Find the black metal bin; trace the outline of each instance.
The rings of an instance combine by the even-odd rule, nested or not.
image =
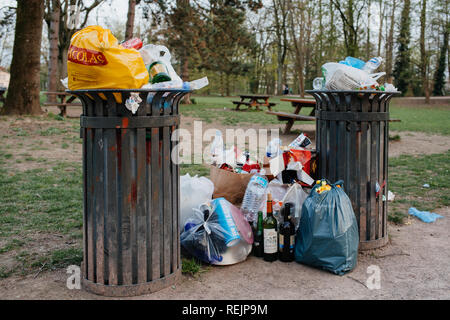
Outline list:
[[[389,102],[392,97],[400,92],[370,91],[349,91],[307,90],[316,100],[316,148],[318,155],[318,176],[332,181],[343,180],[345,190],[351,200],[358,223],[360,235],[360,249],[365,250],[381,247],[387,243],[388,239],[387,231],[388,191],[388,155],[389,133]]]
[[[177,163],[172,161],[171,154],[176,142],[171,140],[173,132],[178,128],[180,119],[178,108],[179,100],[189,91],[185,90],[169,90],[161,91],[138,89],[125,90],[121,89],[67,91],[82,100],[83,110],[80,120],[83,143],[84,211],[82,283],[85,289],[94,293],[109,296],[129,296],[150,293],[174,284],[181,273],[179,234],[179,171]],[[130,96],[131,92],[137,92],[142,100],[135,115],[125,107],[125,102]],[[150,94],[154,98],[146,100]]]

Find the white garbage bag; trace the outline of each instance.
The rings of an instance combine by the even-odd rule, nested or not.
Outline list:
[[[212,181],[205,177],[200,177],[196,176],[192,177],[188,174],[180,177],[180,233],[181,233],[188,218],[192,217],[194,213],[193,209],[198,207],[202,204],[206,202],[211,201],[214,189],[214,185]]]

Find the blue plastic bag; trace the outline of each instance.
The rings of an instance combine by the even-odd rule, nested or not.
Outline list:
[[[350,200],[343,189],[343,182],[339,181],[331,185],[331,190],[320,193],[317,192],[321,184],[316,184],[302,206],[302,211],[299,228],[296,235],[295,254],[295,259],[297,262],[327,270],[340,276],[356,267],[359,241],[359,235],[357,221]]]
[[[420,211],[413,207],[411,207],[408,211],[409,214],[415,216],[424,222],[428,223],[433,222],[438,218],[442,218],[444,217],[438,214],[426,211]]]

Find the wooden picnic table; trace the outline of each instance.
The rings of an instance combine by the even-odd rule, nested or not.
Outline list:
[[[69,93],[65,92],[42,92],[47,95],[47,99],[50,96],[56,96],[59,100],[59,102],[50,102],[48,101],[43,104],[46,106],[57,106],[60,110],[60,115],[64,117],[65,116],[67,115],[67,106],[82,106],[82,104],[80,103],[73,103],[73,101],[78,98],[77,97]]]
[[[299,114],[302,108],[305,107],[312,107],[312,109],[309,115],[311,116],[315,116],[315,110],[316,102],[314,99],[310,99],[290,98],[282,98],[281,101],[291,102],[292,107],[296,108],[295,109],[294,114]]]
[[[7,88],[5,87],[0,87],[0,101],[4,104],[5,104],[6,98],[4,96],[5,91],[6,93]]]
[[[266,106],[271,111],[272,106],[273,106],[277,105],[275,104],[277,103],[269,102],[270,95],[254,95],[247,94],[243,95],[238,95],[242,99],[239,101],[233,101],[233,104],[236,104],[236,111],[243,111],[239,109],[240,105],[245,105],[249,108],[247,110],[252,107],[256,107],[256,110],[262,110],[258,107],[262,106]]]
[[[281,101],[291,102],[291,106],[295,108],[294,113],[282,112],[276,112],[268,111],[265,113],[277,116],[278,120],[287,122],[285,127],[284,134],[289,134],[292,127],[295,121],[316,121],[315,112],[316,101],[311,99],[286,98],[282,98]],[[303,107],[312,107],[313,109],[309,115],[300,115],[300,112]]]

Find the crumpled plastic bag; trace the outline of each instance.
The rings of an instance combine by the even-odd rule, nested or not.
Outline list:
[[[312,189],[310,194],[303,204],[300,225],[297,231],[295,250],[295,260],[298,262],[323,269],[339,275],[342,275],[350,271],[356,266],[357,260],[359,240],[359,234],[357,221],[349,198],[343,189],[343,182],[339,181],[331,185],[330,191],[316,192],[321,184],[316,184]]]
[[[325,63],[322,67],[322,71],[324,75],[325,79],[325,88],[329,90],[356,90],[362,86],[370,87],[373,86],[378,86],[377,79],[386,73],[384,72],[374,73],[370,74],[360,69],[355,68],[344,64],[338,63],[331,62]]]
[[[198,209],[194,209],[194,214],[187,221],[180,237],[180,242],[184,249],[192,255],[205,262],[216,265],[228,265],[244,261],[251,252],[253,240],[253,234],[250,226],[244,217],[241,211],[224,198],[217,198],[208,203],[209,210],[209,214],[206,218],[203,212]],[[205,204],[200,207],[205,209]]]
[[[180,177],[180,220],[181,226],[180,231],[181,233],[188,218],[194,215],[194,209],[200,207],[198,206],[202,204],[211,200],[214,190],[214,186],[213,182],[209,179],[205,177],[200,177],[196,176],[192,177],[188,174],[185,175]]]
[[[150,44],[142,47],[139,51],[141,55],[145,65],[148,66],[152,63],[156,61],[162,61],[167,68],[168,74],[174,84],[182,85],[183,81],[182,80],[175,71],[171,63],[171,55],[169,49],[162,45],[158,45]]]
[[[409,207],[408,213],[415,216],[424,222],[428,223],[435,222],[437,218],[442,218],[444,217],[440,215],[432,212],[424,211],[420,211],[413,207],[411,207],[410,209]]]
[[[68,60],[67,64],[68,74],[68,87],[70,90],[85,89],[106,89],[110,88],[119,89],[126,89],[141,88],[144,84],[148,83],[149,75],[145,67],[143,59],[137,50],[133,49],[127,49],[121,46],[113,35],[110,30],[97,26],[89,26],[77,32],[72,36],[68,53]]]

